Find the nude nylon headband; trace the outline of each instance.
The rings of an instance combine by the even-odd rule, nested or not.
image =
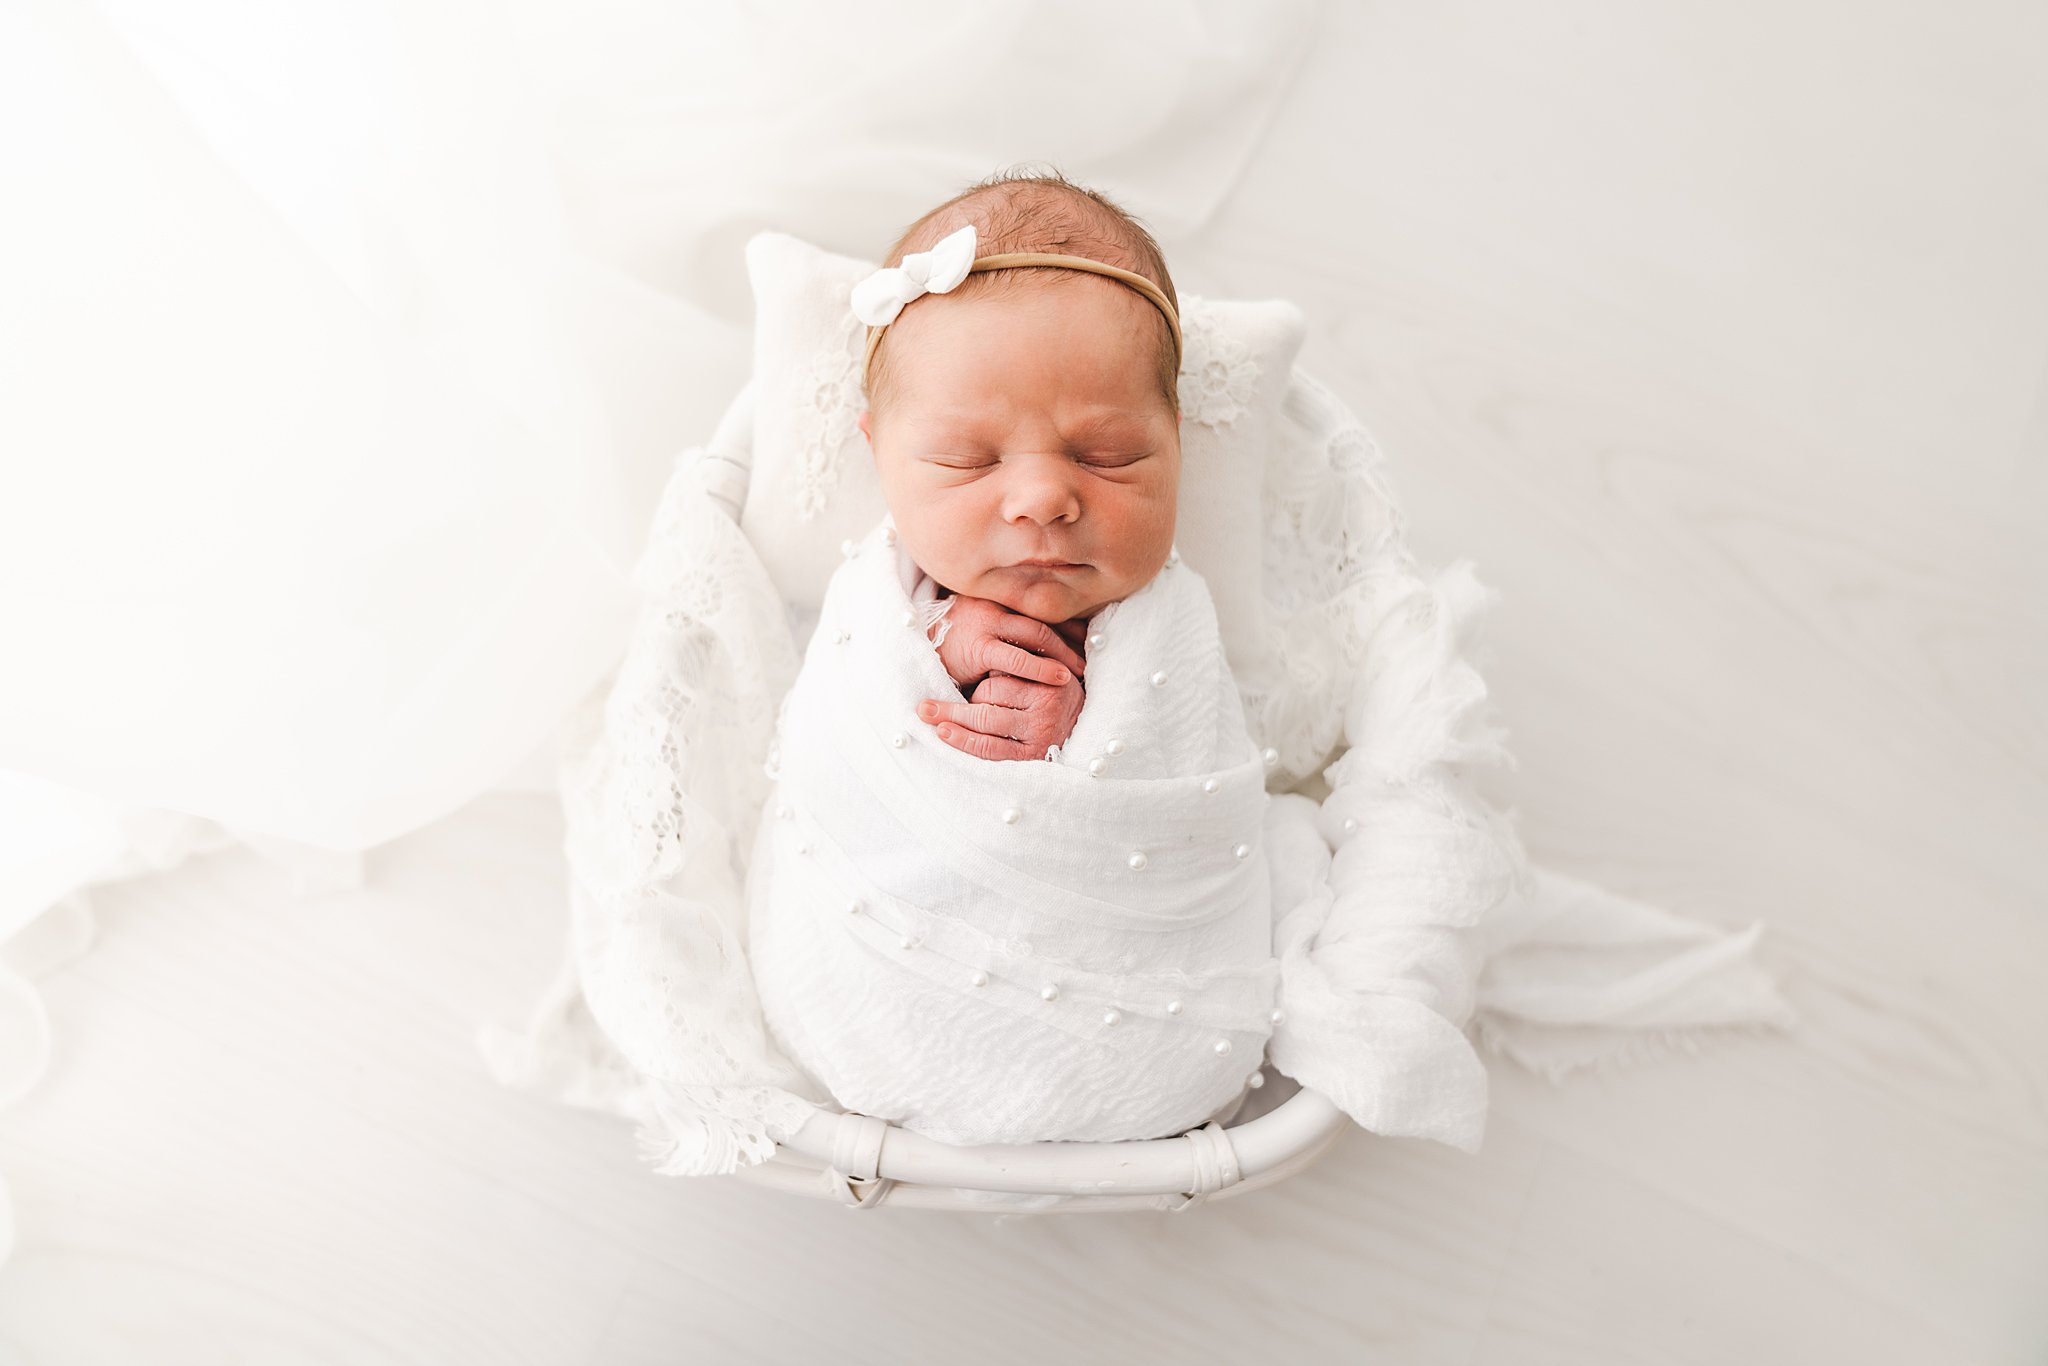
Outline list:
[[[993,270],[1038,266],[1048,266],[1094,273],[1113,279],[1136,290],[1147,298],[1168,322],[1173,338],[1176,370],[1183,356],[1183,337],[1174,307],[1158,287],[1142,275],[1088,258],[1059,254],[1037,253],[1006,253],[976,258],[969,269],[969,274]],[[867,379],[878,344],[888,324],[870,327],[861,370],[863,381]]]

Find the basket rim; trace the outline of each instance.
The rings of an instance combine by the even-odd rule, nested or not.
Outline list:
[[[1233,1125],[1208,1125],[1175,1137],[1109,1142],[1048,1142],[965,1146],[944,1143],[868,1116],[819,1106],[779,1147],[770,1162],[745,1170],[763,1183],[862,1205],[870,1201],[848,1197],[844,1188],[884,1183],[896,1188],[889,1197],[898,1203],[989,1212],[1008,1212],[957,1194],[962,1190],[999,1194],[1055,1196],[1088,1208],[1163,1208],[1160,1197],[1219,1198],[1272,1183],[1302,1170],[1325,1151],[1351,1121],[1330,1099],[1304,1086],[1270,1111]],[[1204,1181],[1201,1146],[1221,1141],[1236,1158],[1224,1182]],[[873,1155],[870,1170],[843,1172],[834,1167],[835,1155],[851,1150],[856,1130],[864,1132]],[[913,1190],[944,1198],[914,1198]]]

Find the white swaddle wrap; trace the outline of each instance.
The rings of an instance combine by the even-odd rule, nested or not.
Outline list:
[[[1199,1124],[1240,1097],[1271,1031],[1278,981],[1262,827],[1268,803],[1263,760],[1248,733],[1202,578],[1177,561],[1092,621],[1084,706],[1070,739],[1045,761],[989,762],[952,749],[915,712],[921,699],[958,697],[911,597],[920,574],[884,523],[837,570],[780,724],[776,790],[751,858],[749,944],[765,1017],[791,1057],[845,1105],[950,1143],[1128,1139],[1170,1135]]]

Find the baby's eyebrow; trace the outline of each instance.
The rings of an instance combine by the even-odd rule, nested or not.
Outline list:
[[[1081,444],[1111,436],[1135,438],[1143,433],[1142,420],[1129,413],[1111,409],[1097,411],[1064,423],[1060,428],[1063,439],[1070,444]],[[1007,429],[1007,423],[987,413],[975,410],[960,410],[933,414],[921,423],[933,437],[971,439],[1003,436]]]
[[[1127,414],[1112,411],[1095,414],[1074,423],[1071,427],[1063,429],[1070,440],[1077,440],[1100,436],[1111,431],[1120,435],[1133,433],[1137,429],[1134,420]]]

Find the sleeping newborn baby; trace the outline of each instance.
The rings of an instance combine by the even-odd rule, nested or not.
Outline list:
[[[1150,234],[1104,198],[1054,178],[985,183],[924,216],[853,296],[854,311],[870,324],[863,418],[890,516],[849,552],[829,585],[801,671],[783,706],[776,791],[750,868],[748,936],[765,1018],[784,1051],[843,1106],[952,1143],[1138,1139],[1176,1134],[1232,1110],[1253,1078],[1275,1018],[1271,894],[1260,837],[1266,806],[1263,763],[1247,732],[1206,586],[1172,551],[1180,464],[1177,391],[1180,337],[1171,281]]]

